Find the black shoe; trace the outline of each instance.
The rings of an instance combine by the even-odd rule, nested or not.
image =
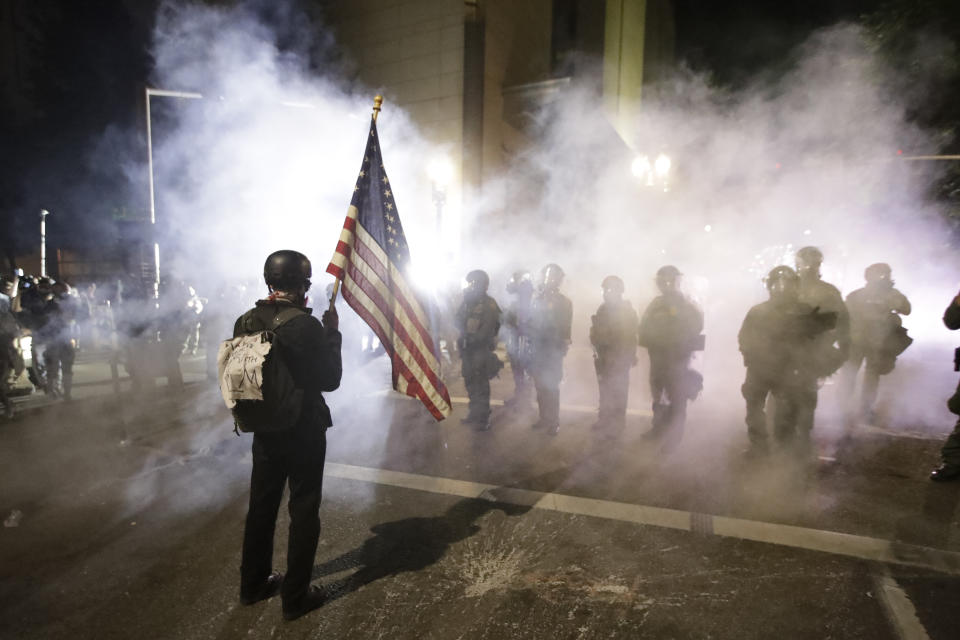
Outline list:
[[[487,419],[476,423],[476,427],[477,431],[485,432],[491,430],[491,424],[489,418]]]
[[[554,436],[558,435],[559,429],[559,424],[558,423],[552,425],[547,428],[547,431],[548,435]]]
[[[957,480],[960,479],[960,465],[955,465],[943,463],[931,472],[930,477],[931,480],[940,482]]]
[[[541,428],[543,425],[542,421],[537,421],[531,425],[531,429],[535,430]]]
[[[283,580],[283,573],[276,572],[269,575],[266,579],[255,592],[248,594],[241,592],[240,600],[242,605],[251,605],[263,600],[268,599],[278,594],[280,591]]]
[[[286,602],[283,605],[283,618],[288,621],[292,621],[324,605],[328,599],[326,594],[322,589],[312,585],[305,596],[294,606],[288,606]]]

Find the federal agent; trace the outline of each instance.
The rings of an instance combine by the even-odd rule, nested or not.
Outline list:
[[[878,263],[868,266],[864,273],[866,286],[850,293],[846,301],[851,320],[851,345],[850,356],[844,372],[844,388],[846,397],[853,399],[859,369],[864,365],[864,371],[858,417],[862,419],[873,419],[873,409],[880,377],[893,371],[896,359],[912,342],[902,325],[901,315],[909,315],[911,311],[910,301],[901,292],[895,289],[890,266],[884,263]]]
[[[531,366],[536,388],[539,411],[539,420],[532,428],[545,428],[550,435],[557,435],[559,428],[559,388],[563,375],[563,359],[569,349],[572,323],[572,302],[558,290],[564,279],[564,271],[557,265],[552,263],[543,268],[541,286],[532,303],[531,314],[532,359]]]
[[[603,302],[591,318],[590,341],[594,351],[594,361],[599,387],[599,400],[598,421],[593,427],[597,430],[624,428],[629,386],[629,371],[636,363],[638,317],[630,302],[623,299],[624,283],[618,276],[612,275],[605,278],[601,284]]]
[[[703,348],[703,314],[680,290],[681,271],[672,265],[665,265],[656,272],[656,284],[662,295],[655,298],[645,310],[639,327],[639,344],[648,350],[650,365],[649,381],[653,403],[652,429],[645,437],[657,439],[668,435],[667,447],[673,446],[680,441],[685,424],[687,402],[695,398],[702,388],[702,376],[689,367],[693,352]]]
[[[531,362],[531,333],[530,322],[531,308],[534,289],[531,274],[525,271],[516,271],[506,286],[506,290],[513,298],[505,312],[503,335],[514,381],[514,395],[504,404],[524,406],[530,404],[530,394],[533,388],[530,366]]]
[[[321,324],[306,306],[312,270],[308,257],[295,251],[284,250],[271,253],[264,264],[264,278],[270,294],[235,322],[234,337],[268,329],[274,325],[274,318],[283,313],[293,316],[277,328],[274,346],[282,356],[297,388],[303,391],[303,405],[299,420],[291,429],[272,433],[255,433],[252,448],[253,461],[250,498],[243,541],[240,596],[242,604],[251,604],[281,593],[284,619],[292,620],[322,605],[325,600],[323,591],[310,585],[320,530],[319,512],[326,445],[326,429],[332,425],[330,413],[321,392],[337,390],[341,379],[341,335],[338,330],[338,314],[333,306],[324,312]],[[290,521],[286,575],[272,572],[273,541],[277,515],[286,483],[290,485],[289,505]]]
[[[501,310],[493,298],[488,295],[489,275],[480,269],[467,273],[462,302],[456,313],[456,322],[459,333],[458,348],[461,355],[462,373],[469,400],[468,415],[462,422],[485,431],[490,429],[490,379],[498,373],[502,365],[494,352],[499,331]]]
[[[822,279],[821,268],[824,256],[818,247],[808,246],[798,250],[795,257],[796,270],[799,277],[799,300],[821,312],[837,313],[837,324],[834,330],[823,333],[817,338],[815,348],[817,353],[819,377],[827,377],[836,372],[848,358],[850,350],[850,319],[846,305],[838,288]]]
[[[948,481],[960,479],[960,418],[941,449],[941,464],[929,475],[933,481]],[[960,329],[960,293],[951,302],[944,314],[943,321],[946,327],[951,330]],[[957,390],[948,401],[948,407],[951,412],[960,416],[960,383]],[[960,347],[955,352],[955,371],[960,371]]]
[[[751,308],[744,320],[738,335],[739,345],[746,368],[746,378],[741,390],[746,402],[746,421],[750,443],[749,455],[768,453],[768,438],[765,408],[768,394],[775,398],[774,436],[782,446],[794,445],[801,458],[811,455],[810,429],[814,420],[806,414],[815,411],[817,388],[817,361],[813,347],[818,336],[835,328],[837,315],[830,312],[820,312],[799,300],[799,278],[794,270],[786,266],[777,266],[766,277],[769,300]]]
[[[14,340],[20,335],[20,329],[12,310],[11,298],[16,296],[17,275],[10,281],[4,278],[0,278],[0,402],[3,406],[5,418],[11,419],[14,415],[14,405],[8,396],[10,378],[13,373],[19,374],[23,367],[23,360],[14,344]]]

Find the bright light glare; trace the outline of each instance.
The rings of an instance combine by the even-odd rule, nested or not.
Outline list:
[[[711,232],[712,230],[712,225],[708,224],[706,226],[705,224],[704,231],[707,232]]]
[[[640,155],[634,159],[631,165],[631,171],[634,176],[640,179],[647,177],[651,172],[651,165],[647,155]]]
[[[438,156],[431,160],[427,168],[428,174],[433,183],[439,187],[446,187],[452,181],[454,170],[453,165],[449,158],[445,156]]]
[[[671,167],[671,159],[666,155],[662,153],[656,158],[654,166],[657,177],[663,180],[668,174]]]

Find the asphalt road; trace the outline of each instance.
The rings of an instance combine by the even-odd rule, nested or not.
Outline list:
[[[336,425],[328,434],[329,452],[315,584],[326,585],[333,599],[321,609],[292,623],[283,622],[278,599],[243,608],[237,600],[240,544],[249,470],[249,436],[236,437],[214,391],[198,381],[179,394],[161,387],[144,396],[100,394],[71,403],[39,406],[0,426],[0,515],[14,525],[0,528],[0,637],[7,638],[754,638],[956,638],[960,627],[960,524],[957,513],[960,485],[934,485],[925,479],[938,443],[866,428],[842,451],[823,445],[822,458],[810,467],[780,456],[755,465],[741,459],[742,427],[716,411],[692,411],[689,430],[680,448],[669,456],[640,437],[650,420],[637,410],[623,433],[597,434],[589,428],[595,416],[580,404],[565,405],[561,434],[554,438],[530,429],[532,414],[496,409],[493,430],[480,434],[451,421],[437,425],[414,402],[347,382],[333,400]],[[284,565],[286,514],[281,510],[275,566]]]

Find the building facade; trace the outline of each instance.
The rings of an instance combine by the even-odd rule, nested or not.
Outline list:
[[[323,1],[324,20],[332,27],[358,82],[384,94],[387,103],[404,109],[428,140],[447,150],[455,171],[449,197],[462,199],[467,210],[483,189],[485,181],[505,170],[514,156],[525,148],[535,131],[531,121],[543,106],[577,85],[602,97],[609,124],[627,148],[633,145],[631,125],[645,93],[668,74],[673,62],[674,30],[672,4],[667,0],[381,0]]]

